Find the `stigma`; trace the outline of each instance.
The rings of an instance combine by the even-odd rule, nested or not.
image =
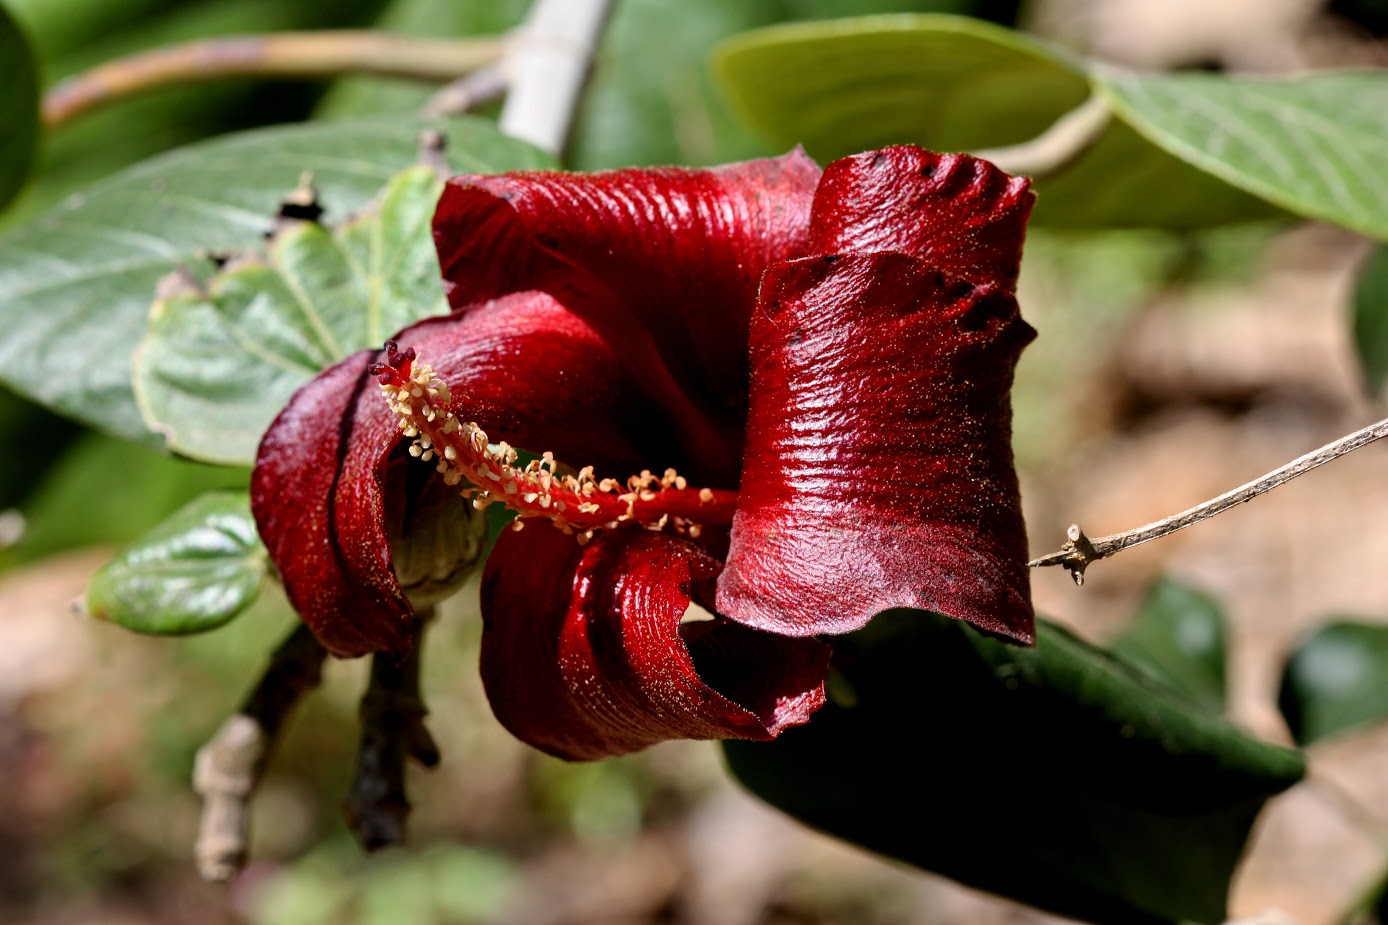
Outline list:
[[[736,492],[690,487],[686,479],[670,467],[658,475],[647,469],[622,481],[596,477],[593,466],[563,472],[553,453],[547,451],[519,466],[519,452],[505,442],[493,443],[475,422],[464,422],[454,413],[454,396],[428,363],[420,361],[413,346],[401,352],[394,341],[387,341],[385,361],[368,366],[398,422],[403,437],[413,438],[408,453],[425,462],[433,462],[447,485],[456,486],[479,510],[498,502],[524,518],[537,517],[549,520],[562,532],[575,536],[581,545],[589,541],[596,531],[634,523],[655,531],[669,531],[697,539],[706,526],[729,527],[736,504]],[[525,520],[517,519],[513,529],[521,529]]]

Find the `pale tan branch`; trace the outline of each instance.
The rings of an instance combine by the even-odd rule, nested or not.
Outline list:
[[[282,724],[302,696],[319,685],[326,651],[305,625],[300,624],[272,655],[270,664],[238,713],[228,718],[209,742],[198,751],[194,766],[194,788],[204,801],[195,847],[196,864],[203,879],[220,882],[232,879],[244,866],[248,848],[250,803]]]
[[[460,115],[504,98],[508,86],[507,81],[499,65],[489,65],[455,79],[438,90],[424,105],[423,112],[426,116],[438,117]]]
[[[556,155],[562,151],[612,6],[612,0],[534,0],[526,19],[514,33],[500,68],[509,89],[498,123],[502,131]]]
[[[1086,568],[1091,564],[1128,548],[1160,538],[1212,517],[1250,500],[1292,479],[1388,435],[1388,418],[1341,438],[1239,487],[1185,511],[1125,532],[1093,538],[1086,536],[1079,526],[1072,524],[1067,531],[1067,541],[1060,550],[1031,561],[1029,567],[1062,566],[1070,572],[1077,585],[1082,585]]]
[[[238,76],[319,78],[350,74],[374,74],[442,83],[499,61],[505,41],[501,38],[425,39],[368,30],[331,30],[231,36],[191,41],[116,59],[64,80],[44,95],[43,119],[52,128],[105,103],[159,87]]]
[[[1095,92],[1083,103],[1060,117],[1043,133],[1025,142],[1010,146],[978,150],[973,155],[991,162],[1008,173],[1036,178],[1051,176],[1070,166],[1100,140],[1111,119],[1111,111],[1105,99]]]

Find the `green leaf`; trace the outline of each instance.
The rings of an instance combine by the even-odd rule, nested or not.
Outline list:
[[[1388,74],[1380,71],[1311,73],[1289,77],[1253,77],[1204,74],[1137,74],[1104,68],[1095,71],[1099,85],[1116,114],[1152,143],[1234,186],[1299,214],[1337,224],[1388,241]]]
[[[972,151],[1016,145],[1034,138],[1091,95],[1093,81],[1084,64],[1022,33],[972,19],[942,15],[900,15],[772,27],[735,37],[716,49],[714,65],[729,96],[748,121],[782,144],[802,143],[821,161],[889,144],[910,143],[941,151]],[[1181,159],[1119,119],[1113,119],[1093,146],[1063,169],[1038,179],[1035,224],[1069,228],[1160,227],[1185,230],[1274,217],[1282,211]]]
[[[1226,626],[1224,614],[1218,602],[1208,594],[1169,579],[1161,579],[1152,586],[1134,619],[1109,648],[1113,653],[1143,668],[1214,713],[1224,710],[1226,685]]]
[[[157,300],[150,314],[149,329],[135,355],[133,375],[136,400],[149,426],[164,435],[171,450],[193,458],[222,463],[252,463],[260,437],[297,388],[320,371],[361,347],[379,347],[387,337],[418,319],[447,312],[429,225],[444,181],[429,166],[416,165],[389,181],[372,207],[331,231],[314,222],[296,221],[276,233],[265,255],[236,259],[203,286],[190,285]]]
[[[713,67],[737,110],[781,145],[804,144],[811,154],[824,160],[893,143],[912,143],[936,150],[966,150],[1015,144],[1036,136],[1090,95],[1089,79],[1077,63],[1022,34],[968,17],[922,14],[871,17],[776,26],[738,35],[716,48]]]
[[[746,30],[786,20],[822,19],[853,14],[928,13],[945,12],[992,16],[1015,16],[1017,0],[703,0],[697,3],[673,3],[668,0],[624,0],[615,7],[575,128],[570,154],[575,168],[589,170],[636,164],[711,164],[767,155],[766,147],[728,110],[708,70],[709,53],[717,43]],[[800,140],[793,139],[781,146],[782,151]]]
[[[1388,625],[1346,621],[1338,621],[1323,626],[1298,646],[1289,658],[1284,670],[1279,693],[1279,706],[1296,741],[1303,745],[1366,724],[1388,720]]]
[[[0,3],[0,125],[5,127],[0,133],[0,208],[9,203],[27,179],[33,161],[39,134],[39,93],[36,63],[27,41],[18,24],[4,6]]]
[[[251,604],[258,595],[268,569],[266,553],[258,537],[246,492],[215,492],[191,502],[125,550],[95,574],[88,589],[87,608],[91,614],[137,632],[162,635],[179,635],[203,632],[225,624]]]
[[[1377,394],[1388,379],[1388,246],[1379,245],[1360,267],[1352,300],[1352,326],[1354,343],[1362,368],[1367,389],[1372,394]]]
[[[1174,921],[1223,922],[1228,881],[1263,801],[1298,781],[1305,769],[1300,754],[1254,740],[1168,691],[1144,673],[1042,620],[1035,650],[1009,646],[944,617],[917,611],[889,611],[864,631],[836,640],[834,667],[849,696],[827,705],[807,726],[789,730],[773,743],[725,742],[725,754],[734,774],[753,792],[810,826],[967,884],[1083,920],[1131,925]]]
[[[552,166],[550,159],[525,144],[502,136],[491,124],[476,120],[424,121],[412,117],[270,128],[205,142],[142,163],[67,201],[33,222],[0,238],[0,324],[7,334],[0,342],[0,378],[23,395],[113,434],[159,445],[137,411],[131,388],[131,355],[142,334],[157,282],[177,266],[195,263],[208,251],[237,250],[256,244],[271,227],[275,206],[308,170],[335,218],[355,212],[396,173],[416,160],[416,134],[427,126],[441,127],[449,137],[449,163],[459,171],[480,172]]]

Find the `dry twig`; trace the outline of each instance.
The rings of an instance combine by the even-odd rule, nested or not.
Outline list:
[[[425,39],[368,30],[327,30],[234,36],[197,40],[146,51],[110,61],[62,81],[43,98],[43,119],[47,126],[56,127],[99,105],[159,87],[238,76],[323,78],[352,73],[406,78],[441,83],[495,63],[501,56],[505,42],[497,37],[454,39]]]
[[[195,759],[193,785],[204,801],[195,848],[196,863],[202,878],[212,881],[229,881],[242,869],[247,855],[250,801],[264,771],[271,750],[284,721],[303,695],[319,685],[326,651],[305,625],[299,624],[273,654],[268,667],[238,713],[228,718],[209,742],[200,749]]]
[[[1062,566],[1070,572],[1077,585],[1083,585],[1085,569],[1091,564],[1128,548],[1157,539],[1207,519],[1254,498],[1298,476],[1388,435],[1388,418],[1341,438],[1239,487],[1185,511],[1125,532],[1093,538],[1088,537],[1076,523],[1067,529],[1067,542],[1060,550],[1031,561],[1029,567]]]

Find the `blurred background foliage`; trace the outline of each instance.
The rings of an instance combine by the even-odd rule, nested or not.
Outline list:
[[[340,662],[295,719],[257,806],[255,864],[231,891],[198,883],[187,857],[198,806],[186,783],[193,753],[231,708],[293,618],[274,593],[220,631],[178,641],[139,639],[108,625],[55,617],[108,555],[208,488],[244,486],[246,472],[174,459],[86,430],[4,391],[0,400],[0,606],[0,833],[11,859],[0,864],[0,922],[469,923],[473,922],[912,923],[1052,921],[799,832],[728,785],[712,746],[677,742],[629,759],[573,767],[528,752],[495,727],[475,677],[478,624],[468,589],[437,627],[425,680],[446,765],[412,779],[415,849],[361,857],[334,805],[347,784],[364,665]],[[1045,338],[1025,356],[1015,396],[1018,448],[1035,548],[1050,549],[1069,520],[1087,517],[1117,530],[1187,506],[1339,434],[1377,409],[1385,376],[1383,251],[1336,229],[1262,225],[1200,232],[1032,233],[1022,283],[1023,308]],[[1388,675],[1381,651],[1388,585],[1377,562],[1388,545],[1381,454],[1345,466],[1320,495],[1292,494],[1253,526],[1211,527],[1200,538],[1104,565],[1079,597],[1056,575],[1038,576],[1037,603],[1074,627],[1149,656],[1149,668],[1266,736],[1289,742],[1288,724],[1271,704],[1280,683],[1282,711],[1335,788],[1382,796],[1383,712],[1372,709]],[[581,112],[568,163],[579,169],[662,163],[708,164],[777,152],[723,100],[708,65],[711,50],[730,35],[775,23],[874,13],[957,13],[1032,30],[1077,52],[1146,66],[1275,71],[1297,64],[1382,66],[1388,7],[1377,0],[1234,2],[930,0],[620,0]],[[190,141],[261,125],[417,110],[433,88],[356,76],[329,82],[238,80],[164,90],[115,104],[41,138],[32,180],[0,218],[0,229],[18,225],[124,166]],[[217,0],[0,0],[29,37],[43,86],[125,53],[191,37],[290,29],[368,27],[431,36],[504,32],[524,16],[528,0],[348,0],[336,4]],[[1326,801],[1299,795],[1280,804],[1262,834],[1290,838],[1293,854],[1259,841],[1234,905],[1247,912],[1277,902],[1306,923],[1369,920],[1382,889],[1386,814],[1367,809],[1371,838]],[[1373,638],[1358,697],[1322,666],[1334,657],[1335,634]],[[1368,614],[1316,635],[1309,631],[1328,612]],[[1346,532],[1356,547],[1325,553]],[[1368,259],[1358,303],[1352,282]]]

